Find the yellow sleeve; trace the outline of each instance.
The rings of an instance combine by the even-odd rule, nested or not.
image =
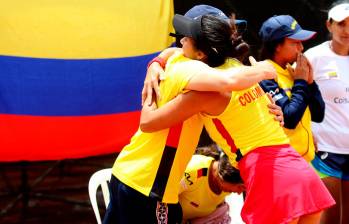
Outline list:
[[[170,58],[166,66],[165,75],[165,80],[172,83],[174,88],[183,92],[185,89],[191,78],[199,74],[200,73],[205,70],[210,69],[210,67],[206,64],[202,62],[197,60],[193,60],[186,58],[181,54],[176,54]]]

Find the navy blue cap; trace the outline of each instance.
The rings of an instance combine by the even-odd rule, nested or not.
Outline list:
[[[178,34],[189,37],[193,37],[195,40],[199,39],[202,34],[201,29],[201,22],[202,16],[194,18],[195,19],[191,18],[177,14],[175,14],[173,20],[173,26]]]
[[[317,32],[302,29],[300,25],[298,23],[292,16],[286,15],[277,15],[279,16],[275,16],[271,17],[265,21],[260,29],[259,34],[263,42],[278,40],[286,37],[291,39],[303,41],[307,40],[313,37],[316,33]]]
[[[225,20],[229,20],[229,18],[220,10],[219,9],[209,5],[201,4],[202,5],[197,5],[193,7],[188,11],[186,12],[184,16],[187,17],[194,19],[204,15],[212,15]],[[247,21],[245,20],[235,20],[235,24],[238,26],[240,30],[245,30],[247,26]]]

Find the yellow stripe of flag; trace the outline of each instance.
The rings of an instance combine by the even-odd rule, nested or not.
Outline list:
[[[14,0],[8,1],[2,0],[0,10],[0,55],[8,55],[47,58],[111,58],[137,56],[156,52],[169,46],[173,40],[168,35],[172,30],[173,0],[97,0]]]

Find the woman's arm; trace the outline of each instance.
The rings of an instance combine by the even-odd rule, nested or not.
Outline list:
[[[175,98],[167,103],[162,107],[158,108],[154,102],[150,103],[150,97],[147,98],[142,109],[140,121],[140,129],[144,132],[152,132],[168,128],[177,124],[183,121],[200,112],[205,110],[208,105],[213,102],[215,93],[190,91],[179,95]]]
[[[232,91],[236,91],[248,88],[262,80],[267,79],[272,79],[276,77],[276,72],[274,67],[266,61],[256,62],[253,57],[250,57],[251,66],[245,66],[233,67],[225,70],[212,68],[203,63],[198,61],[188,62],[185,67],[180,70],[183,76],[191,77],[186,85],[185,89],[189,90],[204,91],[228,92]],[[148,69],[144,87],[142,93],[142,101],[154,90],[157,96],[160,96],[158,85],[161,75],[164,72],[158,63],[152,63]],[[179,50],[175,48],[170,50],[166,53],[162,52],[159,56],[164,59],[168,56]],[[192,69],[186,69],[190,67],[198,67],[196,71]],[[189,64],[193,62],[193,66]],[[197,65],[201,63],[201,67]]]
[[[277,105],[281,107],[284,117],[284,127],[290,129],[294,129],[302,118],[308,104],[309,100],[309,92],[307,83],[303,80],[295,80],[294,85],[291,90],[291,98],[288,97],[286,93],[283,89],[279,87],[278,83],[274,80],[264,80],[260,82],[260,85],[266,93],[270,93]]]
[[[230,95],[225,93],[207,92],[189,91],[188,93],[181,94],[158,109],[155,103],[151,103],[150,97],[147,97],[147,99],[143,106],[140,121],[140,129],[144,132],[152,132],[157,131],[171,127],[179,123],[200,112],[212,115],[218,115],[223,112],[230,99]],[[279,121],[281,126],[283,125],[283,114],[280,107],[276,106],[272,100],[268,107],[271,114],[275,115],[275,120]]]
[[[204,70],[202,70],[193,76],[189,81],[185,89],[200,91],[210,91],[227,92],[236,91],[248,88],[257,83],[265,79],[272,79],[276,78],[276,72],[274,67],[269,63],[264,61],[262,62],[255,62],[250,66],[243,66],[235,67],[228,69],[224,70],[220,70],[208,67]]]
[[[142,106],[147,96],[152,96],[153,89],[157,97],[160,97],[160,92],[158,83],[162,79],[164,71],[165,65],[169,57],[173,55],[174,53],[183,51],[180,49],[182,48],[178,48],[172,47],[174,48],[168,48],[161,52],[156,58],[160,59],[158,60],[153,60],[149,62],[147,69],[146,78],[145,76],[144,85],[142,91]],[[164,63],[159,63],[158,61],[162,61]]]

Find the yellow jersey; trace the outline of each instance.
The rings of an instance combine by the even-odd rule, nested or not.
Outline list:
[[[215,211],[218,206],[224,202],[225,198],[230,193],[224,192],[218,195],[211,190],[209,186],[209,176],[211,163],[215,160],[212,157],[200,155],[193,155],[185,171],[184,177],[181,182],[181,188],[179,198],[179,202],[182,208],[183,215],[183,219],[187,220],[195,218],[207,216],[208,215]]]
[[[167,203],[178,203],[178,185],[183,175],[184,171],[194,152],[198,142],[203,125],[201,118],[196,114],[182,123],[170,128],[151,133],[145,133],[140,130],[136,132],[127,146],[125,146],[118,156],[112,169],[112,174],[125,184],[147,196],[155,198],[160,201]],[[184,92],[184,89],[190,79],[196,73],[190,73],[191,69],[200,69],[203,63],[185,58],[182,54],[175,54],[167,62],[165,74],[166,79],[160,83],[161,98],[157,103],[160,108],[162,106],[179,94]]]
[[[280,122],[274,120],[274,115],[270,114],[267,105],[271,102],[258,83],[250,88],[239,91],[232,91],[230,101],[224,111],[219,116],[212,116],[203,114],[204,124],[211,138],[222,148],[229,158],[231,163],[236,167],[238,167],[239,156],[237,156],[236,151],[243,156],[252,150],[259,147],[276,145],[289,144],[289,140],[279,123]]]

